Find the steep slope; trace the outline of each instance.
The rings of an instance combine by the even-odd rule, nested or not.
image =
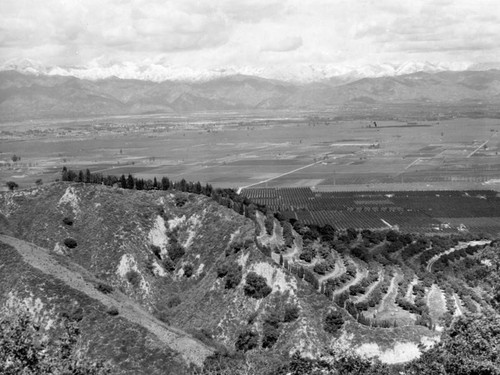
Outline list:
[[[201,330],[231,348],[251,315],[256,314],[256,329],[262,329],[260,318],[281,303],[299,303],[297,295],[310,288],[306,283],[298,285],[294,277],[283,272],[258,250],[254,241],[254,223],[205,197],[175,192],[149,192],[131,191],[79,184],[70,185],[62,183],[28,191],[1,194],[0,199],[0,211],[8,225],[4,232],[8,231],[15,236],[50,250],[50,254],[76,264],[91,275],[107,283],[165,322],[186,330],[199,337]],[[244,281],[248,273],[255,272],[265,278],[272,289],[271,295],[262,300],[247,297],[243,291],[243,281],[233,288],[227,289],[223,278],[218,278],[217,269],[223,262],[242,267],[241,276]],[[173,269],[165,266],[167,260],[175,251],[173,243],[181,246],[185,253],[175,262]],[[313,322],[320,327],[322,317],[312,310],[300,325]],[[71,249],[63,243],[66,238],[75,239],[77,246]],[[298,322],[295,329],[291,328],[287,335],[300,335]],[[286,339],[278,347],[291,349],[293,345]],[[327,339],[324,332],[319,335],[318,341]],[[321,347],[318,342],[307,345],[311,347]],[[188,267],[193,273],[189,277],[185,274]],[[304,305],[304,312],[310,309]]]
[[[79,292],[107,307],[108,311],[115,308],[119,315],[131,323],[148,331],[148,335],[156,336],[157,345],[172,349],[174,356],[181,357],[187,365],[194,364],[201,366],[206,357],[212,354],[213,350],[182,331],[169,326],[157,320],[138,305],[119,292],[105,293],[98,291],[99,280],[82,268],[70,263],[63,264],[65,259],[57,260],[57,256],[44,249],[32,244],[10,236],[0,235],[0,241],[10,246],[20,254],[26,264],[39,270],[46,275],[63,282],[64,286],[68,289],[73,289],[70,294]],[[12,289],[8,296],[14,296]],[[182,361],[178,358],[179,366]]]

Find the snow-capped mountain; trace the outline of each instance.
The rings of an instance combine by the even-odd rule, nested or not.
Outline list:
[[[441,63],[419,62],[388,63],[354,66],[331,64],[307,64],[273,67],[229,66],[213,69],[195,68],[183,66],[175,66],[151,62],[145,62],[140,64],[128,62],[109,64],[102,64],[98,61],[93,61],[85,66],[45,66],[40,63],[30,59],[17,59],[7,61],[0,65],[0,71],[13,70],[24,74],[70,76],[82,79],[96,80],[114,77],[125,79],[135,79],[155,82],[170,81],[177,81],[202,82],[238,74],[298,83],[306,83],[337,79],[343,82],[347,82],[363,78],[389,77],[421,72],[434,73],[444,71],[459,71],[466,70],[473,65],[466,63]],[[484,70],[481,65],[474,65],[477,70]]]

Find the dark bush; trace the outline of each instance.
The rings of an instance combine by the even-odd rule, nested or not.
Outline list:
[[[125,276],[128,282],[135,287],[138,287],[140,283],[140,276],[138,272],[134,270],[129,270],[126,274]]]
[[[188,201],[187,197],[186,197],[183,195],[179,196],[178,195],[175,199],[175,203],[176,207],[183,207]]]
[[[314,272],[315,272],[322,275],[326,274],[326,271],[327,273],[329,267],[327,263],[323,261],[318,263],[314,266]]]
[[[299,257],[300,259],[305,261],[307,262],[311,262],[312,260],[316,255],[316,251],[311,247],[305,247]]]
[[[266,284],[266,279],[260,276],[254,272],[250,272],[246,278],[246,283],[244,287],[245,295],[258,299],[264,298],[272,292],[272,289]]]
[[[7,183],[6,181],[6,185],[10,191],[12,191],[18,188],[19,186],[16,182],[12,181],[8,181]]]
[[[342,326],[344,322],[344,321],[340,312],[336,311],[333,311],[326,315],[324,323],[324,330],[329,333],[331,334],[335,334]]]
[[[284,316],[283,321],[286,323],[294,321],[298,319],[300,311],[298,306],[294,305],[286,305],[284,311]]]
[[[222,278],[226,276],[230,269],[230,263],[226,262],[222,263],[221,263],[217,266],[216,273],[217,271],[217,276],[218,278]]]
[[[171,258],[167,257],[163,260],[163,264],[166,270],[169,271],[174,271],[175,269],[175,264],[173,260]]]
[[[272,235],[273,234],[274,226],[274,217],[272,216],[268,217],[267,216],[264,223],[265,225],[266,231],[268,235]]]
[[[278,339],[280,335],[280,333],[278,329],[272,326],[264,324],[263,333],[262,344],[262,348],[271,348],[275,344]]]
[[[64,245],[69,248],[72,249],[76,247],[77,245],[77,243],[75,239],[71,238],[66,238],[64,241]]]
[[[234,266],[230,268],[226,276],[225,288],[227,289],[231,289],[235,288],[240,284],[242,277],[242,270],[241,266],[238,266],[234,265]]]
[[[119,312],[117,308],[113,307],[112,307],[107,310],[107,313],[112,316],[116,316],[119,315]]]
[[[68,217],[64,217],[63,219],[63,223],[66,225],[71,226],[73,225],[73,221],[72,219]]]
[[[189,264],[185,264],[183,268],[184,274],[187,278],[190,278],[193,274],[194,268],[192,264],[188,263]]]
[[[257,347],[258,341],[258,334],[255,332],[251,330],[245,330],[239,334],[238,338],[235,344],[236,349],[240,351],[245,351],[245,352],[254,348]]]
[[[399,233],[393,230],[389,230],[386,234],[386,239],[389,241],[394,242],[398,240],[399,238]]]
[[[96,285],[96,289],[102,293],[104,294],[108,294],[112,293],[114,289],[111,285],[100,282]]]
[[[158,246],[154,245],[150,245],[150,248],[153,253],[157,258],[161,260],[161,248]]]
[[[184,256],[185,252],[184,248],[179,244],[176,241],[171,247],[168,252],[169,256],[172,260],[173,262],[177,262],[178,260]]]

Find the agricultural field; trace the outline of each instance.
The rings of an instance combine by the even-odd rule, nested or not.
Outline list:
[[[311,187],[317,191],[483,189],[500,189],[500,163],[498,159],[500,121],[493,119],[453,119],[437,121],[421,121],[411,125],[404,121],[379,121],[376,129],[370,120],[337,120],[334,113],[278,112],[241,113],[229,112],[203,113],[181,116],[172,114],[149,116],[125,116],[84,120],[7,123],[0,124],[0,180],[5,181],[13,180],[23,188],[32,185],[39,179],[48,182],[55,180],[63,164],[74,170],[89,168],[92,172],[117,175],[131,173],[140,178],[166,177],[209,183],[216,187],[241,189],[255,187]],[[22,159],[13,162],[14,154]]]
[[[455,190],[439,191],[411,191],[319,192],[306,188],[252,188],[242,190],[242,194],[256,203],[264,205],[274,211],[280,211],[284,217],[301,221],[305,224],[322,226],[329,224],[338,229],[357,228],[381,229],[398,228],[404,232],[435,233],[482,232],[497,236],[500,232],[500,194],[494,190],[459,191]]]

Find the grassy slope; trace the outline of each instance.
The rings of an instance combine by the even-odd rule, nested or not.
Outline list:
[[[83,308],[83,319],[80,323],[81,339],[80,345],[85,348],[89,356],[111,362],[119,373],[128,374],[146,373],[151,374],[180,374],[187,373],[186,366],[180,355],[161,343],[152,333],[139,324],[134,324],[122,316],[112,316],[106,313],[110,305],[104,301],[100,301],[75,288],[69,286],[60,278],[48,274],[24,261],[23,257],[12,247],[0,241],[0,262],[2,266],[0,281],[0,303],[14,309],[27,306],[34,313],[36,318],[45,323],[54,318],[57,313],[68,310],[79,308]],[[75,280],[80,278],[74,275]]]
[[[77,263],[90,274],[104,280],[151,312],[175,326],[194,333],[201,329],[231,348],[242,329],[249,328],[262,332],[264,318],[270,311],[282,309],[285,303],[297,304],[301,311],[299,320],[282,325],[281,335],[273,350],[284,354],[299,349],[311,354],[327,353],[329,348],[340,342],[338,338],[325,333],[323,329],[323,320],[329,310],[339,308],[324,296],[313,291],[309,284],[295,279],[296,287],[290,287],[292,276],[286,276],[284,282],[278,268],[258,251],[254,242],[255,227],[252,222],[204,197],[175,192],[133,191],[90,185],[61,183],[25,192],[0,194],[0,212],[7,217],[10,231],[14,235],[52,250],[58,245],[65,253],[61,258],[71,264]],[[160,215],[167,225],[163,232],[172,233],[169,223],[176,228],[177,237],[181,243],[186,244],[186,253],[179,262],[175,271],[162,276],[154,275],[147,265],[152,261],[159,262],[152,253],[150,235]],[[273,293],[262,301],[244,296],[242,283],[235,289],[225,289],[223,280],[217,278],[215,270],[221,261],[237,262],[243,266],[243,279],[250,270],[261,270],[273,285]],[[365,342],[378,342],[384,349],[397,340],[419,342],[422,335],[430,335],[430,331],[417,327],[410,329],[374,329],[355,324],[344,311],[346,323],[343,345],[359,345]],[[117,272],[124,255],[132,257],[142,284],[135,287]],[[195,270],[203,270],[195,277],[187,278],[179,271],[185,263],[192,263]],[[247,245],[236,254],[225,255],[232,243],[247,240]],[[64,247],[62,243],[65,237],[75,238],[79,246],[71,250]],[[77,199],[60,203],[70,187]],[[168,307],[169,299],[179,296],[181,302],[178,306]],[[65,225],[62,220],[65,216],[75,219],[72,226]],[[177,208],[176,203],[181,196],[187,200],[185,205]],[[247,320],[255,311],[257,315],[254,323],[248,325]],[[283,283],[287,284],[283,290],[278,286]]]

